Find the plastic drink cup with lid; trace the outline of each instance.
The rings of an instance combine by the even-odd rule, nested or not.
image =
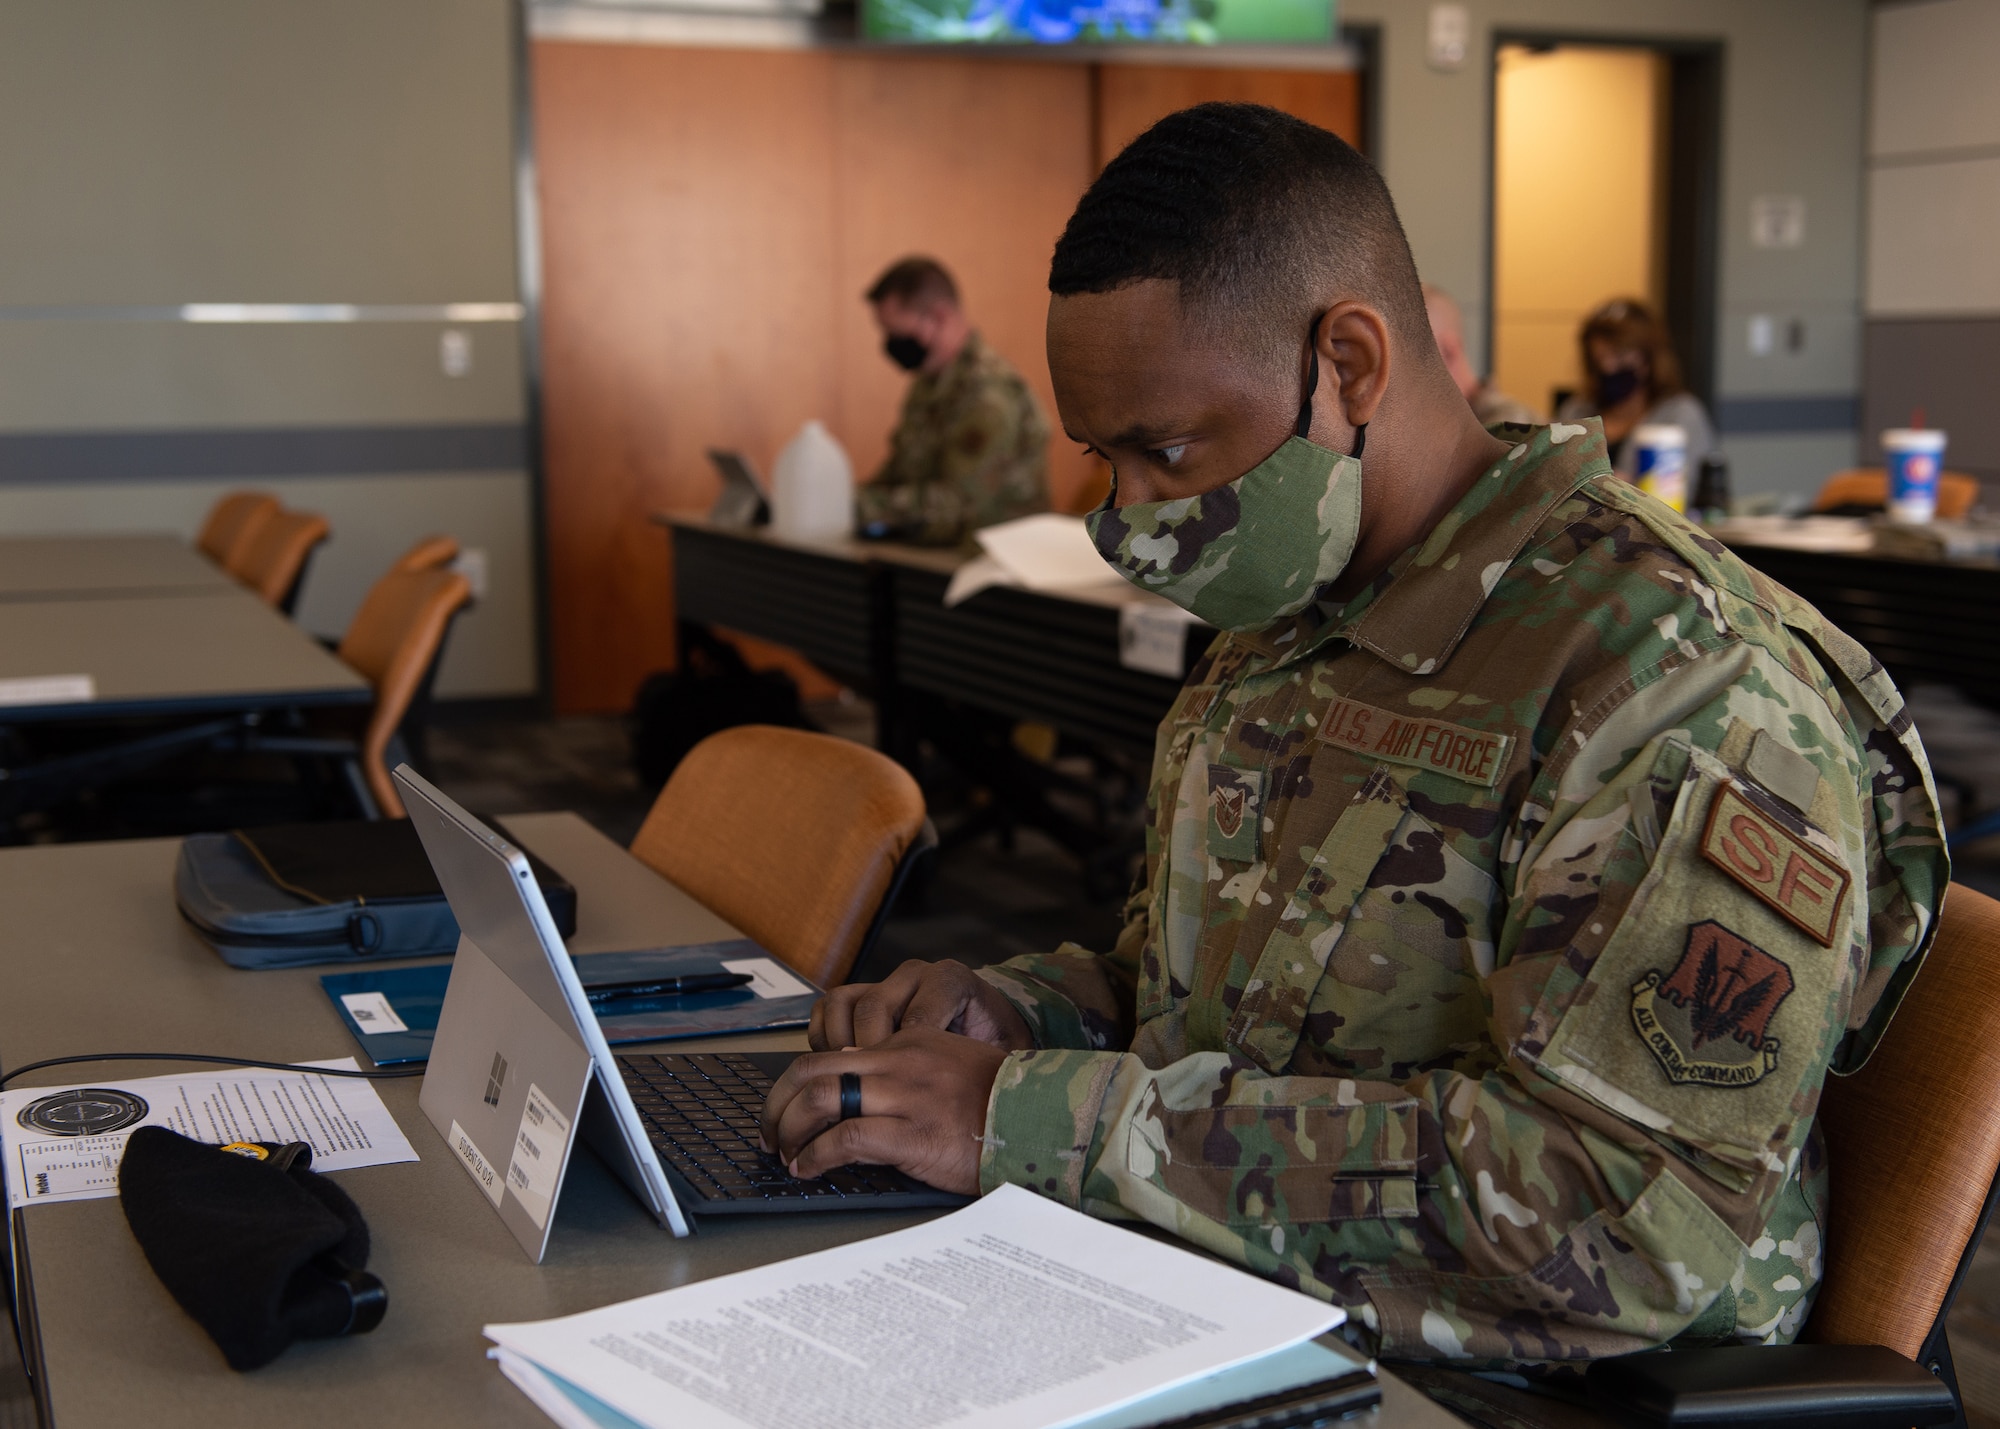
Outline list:
[[[1632,437],[1636,452],[1635,481],[1640,488],[1680,512],[1686,510],[1686,485],[1687,437],[1685,430],[1678,425],[1648,424],[1637,428]]]
[[[1904,523],[1925,523],[1934,519],[1947,434],[1937,429],[1902,428],[1883,431],[1881,438],[1887,465],[1888,507],[1891,518]]]

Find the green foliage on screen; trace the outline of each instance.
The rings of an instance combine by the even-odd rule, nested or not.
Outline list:
[[[1328,43],[1335,34],[1334,0],[863,0],[862,27],[865,38],[902,42],[1031,44],[1105,43],[1215,44],[1220,43]]]

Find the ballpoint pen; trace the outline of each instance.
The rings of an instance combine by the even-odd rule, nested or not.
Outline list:
[[[739,988],[754,982],[753,975],[746,973],[716,972],[646,980],[585,985],[586,997],[593,1006],[616,1001],[653,997],[669,997]]]

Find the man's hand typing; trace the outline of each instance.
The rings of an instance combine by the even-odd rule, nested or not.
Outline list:
[[[799,1177],[810,1179],[849,1163],[888,1165],[939,1189],[967,1194],[979,1192],[980,1148],[991,1090],[1007,1051],[987,1041],[919,1025],[905,1025],[902,1030],[870,1047],[808,1053],[796,1059],[774,1085],[762,1114],[762,1140]],[[861,1115],[842,1120],[840,1079],[844,1073],[860,1077]]]
[[[1003,1051],[1025,1050],[1035,1045],[1033,1034],[1017,1009],[1003,994],[960,963],[948,960],[935,963],[906,962],[880,984],[860,984],[834,988],[815,1006],[808,1031],[809,1045],[816,1051],[871,1047],[886,1041],[902,1028],[926,1028],[955,1033]]]

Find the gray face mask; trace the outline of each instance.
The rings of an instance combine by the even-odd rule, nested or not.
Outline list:
[[[1234,481],[1197,496],[1114,507],[1116,492],[1086,518],[1087,527],[1103,559],[1139,588],[1157,592],[1220,630],[1258,630],[1305,608],[1348,564],[1358,539],[1360,520],[1361,453],[1365,444],[1365,424],[1358,430],[1353,454],[1344,456],[1307,440],[1319,372],[1315,342],[1295,432],[1273,454]]]

